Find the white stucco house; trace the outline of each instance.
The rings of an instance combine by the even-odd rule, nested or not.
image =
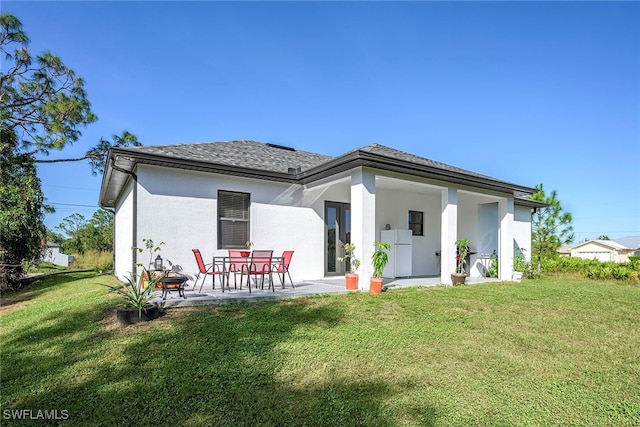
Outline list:
[[[347,242],[355,244],[355,256],[361,260],[359,287],[367,290],[372,269],[369,260],[384,228],[411,230],[411,276],[440,276],[443,283],[451,283],[450,275],[455,269],[455,241],[461,237],[470,239],[472,253],[469,276],[482,276],[479,254],[499,254],[499,279],[511,280],[514,253],[519,248],[529,259],[531,242],[531,211],[541,204],[527,198],[536,189],[503,181],[374,143],[333,157],[255,141],[240,140],[223,142],[118,148],[109,151],[99,198],[100,205],[115,212],[115,272],[121,279],[130,273],[142,256],[131,250],[132,246],[143,247],[142,238],[165,242],[161,256],[188,274],[198,271],[191,249],[199,248],[204,257],[225,256],[229,249],[244,248],[247,240],[253,241],[253,249],[272,249],[277,256],[286,249],[295,251],[290,271],[295,281],[345,275],[346,264],[337,260]]]
[[[612,240],[596,240],[598,239],[584,242],[576,245],[571,248],[571,257],[574,257],[586,259],[594,259],[605,262],[610,262],[623,263],[629,261],[629,256],[633,256],[636,251]]]

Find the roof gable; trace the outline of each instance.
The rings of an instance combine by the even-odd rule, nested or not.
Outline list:
[[[573,246],[572,250],[578,249],[585,246],[593,244],[610,249],[621,250],[630,249],[614,241],[608,240],[604,240],[594,239],[581,243],[577,245]]]

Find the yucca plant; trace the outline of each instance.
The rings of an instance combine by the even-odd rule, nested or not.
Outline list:
[[[127,282],[119,286],[102,285],[109,288],[111,292],[118,294],[121,298],[125,306],[138,309],[138,313],[139,317],[142,317],[142,311],[149,307],[153,306],[153,293],[156,283],[159,279],[150,274],[145,268],[144,273],[149,279],[148,287],[143,286],[143,276],[138,276],[134,273],[131,273],[130,277],[127,278]]]

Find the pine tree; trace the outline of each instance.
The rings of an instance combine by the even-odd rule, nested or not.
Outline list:
[[[532,217],[532,252],[536,257],[538,274],[541,270],[542,257],[552,257],[557,256],[557,249],[563,244],[569,243],[573,241],[574,237],[572,225],[572,213],[564,212],[557,197],[557,193],[554,189],[549,196],[546,196],[542,183],[534,187],[539,191],[532,195],[531,199],[545,203],[547,206],[536,209]]]

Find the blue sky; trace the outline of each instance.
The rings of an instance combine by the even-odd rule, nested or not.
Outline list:
[[[3,2],[2,11],[17,14],[30,38],[32,52],[52,51],[86,80],[86,90],[99,121],[85,128],[81,139],[72,147],[50,155],[50,159],[80,156],[100,139],[129,129],[145,145],[248,139],[291,146],[334,156],[374,142],[529,187],[542,182],[547,190],[556,190],[565,209],[573,214],[577,242],[603,234],[613,238],[640,234],[640,2],[69,2]],[[101,177],[93,177],[87,163],[41,165],[39,171],[47,201],[58,210],[45,219],[50,229],[75,212],[90,218],[97,207]]]

